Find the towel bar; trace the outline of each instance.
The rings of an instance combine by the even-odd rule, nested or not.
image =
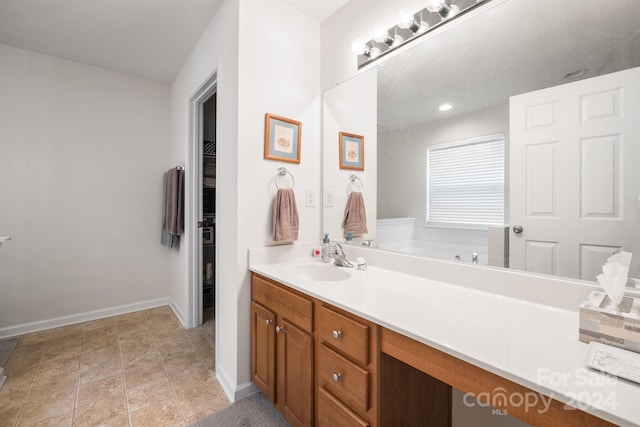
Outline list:
[[[363,190],[364,186],[362,181],[358,176],[354,175],[350,175],[349,189],[349,193],[353,192],[352,185],[353,183],[354,185],[355,181],[359,181],[360,191],[361,193]]]
[[[277,181],[278,175],[283,176],[287,175],[288,174],[291,178],[291,187],[289,188],[293,189],[295,185],[295,181],[293,176],[291,172],[289,171],[284,167],[279,167],[277,171],[279,171],[278,172],[275,179],[275,184],[277,189],[280,189],[280,186],[279,186]]]

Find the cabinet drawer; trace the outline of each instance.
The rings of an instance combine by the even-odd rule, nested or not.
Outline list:
[[[370,427],[369,423],[359,417],[343,404],[323,388],[320,388],[318,395],[318,412],[317,427]]]
[[[323,340],[363,365],[368,365],[369,361],[369,340],[370,328],[366,325],[346,317],[334,311],[327,307],[323,306],[319,308],[318,324],[317,327],[319,337]]]
[[[320,349],[317,369],[318,373],[319,386],[323,386],[337,396],[343,400],[366,411],[369,409],[369,391],[370,373],[335,352],[323,344]]]
[[[312,328],[313,302],[286,290],[279,286],[257,275],[252,275],[252,299],[258,302],[273,311],[277,313],[279,317],[285,318],[311,334]]]

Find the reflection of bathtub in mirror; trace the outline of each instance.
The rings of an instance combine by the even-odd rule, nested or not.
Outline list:
[[[491,230],[437,228],[418,225],[415,218],[394,218],[377,220],[376,240],[377,248],[414,255],[441,259],[456,260],[463,262],[471,263],[474,252],[478,257],[477,264],[507,266],[508,246],[503,236],[508,236],[504,227],[492,227]]]

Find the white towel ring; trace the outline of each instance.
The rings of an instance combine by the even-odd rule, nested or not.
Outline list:
[[[349,188],[349,193],[353,192],[355,190],[351,187],[354,185],[359,185],[359,188],[355,188],[360,190],[360,192],[363,192],[364,186],[362,181],[359,177],[355,175],[351,175],[350,177]],[[357,180],[360,183],[356,183]]]
[[[281,167],[277,170],[278,172],[275,178],[275,184],[277,189],[278,189],[282,188],[278,185],[278,176],[284,176],[288,174],[291,178],[291,185],[289,188],[293,189],[295,185],[295,181],[293,176],[291,172],[289,172],[285,167]]]

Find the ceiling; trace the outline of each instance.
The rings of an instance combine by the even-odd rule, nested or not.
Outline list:
[[[0,44],[12,46],[167,83],[173,80],[210,22],[222,0],[0,0]],[[320,23],[348,0],[283,0]]]
[[[497,105],[505,104],[510,96],[570,82],[564,78],[565,74],[583,68],[587,69],[586,78],[640,66],[640,0],[619,0],[608,2],[605,8],[600,0],[562,0],[562,9],[557,0],[508,0],[458,25],[452,25],[450,29],[381,64],[378,70],[378,121],[386,131],[414,126],[420,123],[443,119]],[[447,112],[438,112],[438,106],[446,102],[453,104],[453,109]]]

